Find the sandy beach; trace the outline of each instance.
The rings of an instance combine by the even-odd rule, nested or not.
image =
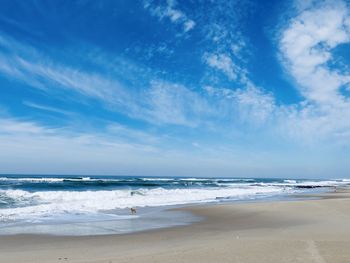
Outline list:
[[[0,236],[0,262],[93,262],[97,263],[126,262],[245,262],[313,262],[317,263],[332,262],[350,262],[350,190],[344,189],[336,192],[324,194],[317,200],[303,200],[248,203],[198,206],[183,208],[203,217],[202,221],[191,225],[130,234],[118,235],[78,237],[63,237],[30,235]]]
[[[350,0],[288,0],[274,1],[252,0],[60,0],[0,0],[0,263],[336,263],[350,263]]]

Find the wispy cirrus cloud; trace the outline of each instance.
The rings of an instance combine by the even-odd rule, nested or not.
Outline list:
[[[179,124],[192,127],[198,126],[201,122],[206,119],[212,110],[208,101],[197,93],[188,89],[188,88],[182,85],[159,80],[151,82],[151,88],[146,96],[146,109],[144,112],[147,118],[158,120],[162,123]]]
[[[144,131],[130,128],[124,125],[122,125],[118,123],[110,123],[106,125],[106,130],[111,136],[118,137],[125,140],[126,141],[130,141],[134,142],[145,143],[151,145],[155,145],[161,142],[161,141],[165,136],[166,135],[158,136],[160,135],[156,136],[157,135]]]
[[[149,0],[145,0],[144,3],[144,8],[148,10],[152,16],[155,16],[162,20],[165,18],[169,19],[170,22],[181,25],[183,29],[183,32],[186,33],[193,29],[195,27],[196,23],[191,19],[182,11],[177,7],[177,1],[175,0],[166,0],[163,5],[158,5],[153,2],[155,1]]]
[[[231,121],[238,125],[242,124],[264,126],[269,122],[274,120],[276,116],[274,115],[280,110],[272,94],[266,92],[254,86],[249,86],[245,88],[232,90],[233,89],[221,88],[207,86],[205,89],[207,93],[217,101],[218,107],[222,113],[222,117],[231,116]]]
[[[112,100],[116,103],[121,103],[126,100],[127,95],[117,80],[106,78],[95,72],[87,72],[83,70],[59,63],[32,47],[21,43],[9,37],[5,38],[4,35],[0,38],[0,45],[5,48],[0,54],[0,59],[1,63],[0,70],[5,76],[12,78],[30,85],[31,87],[40,89],[44,91],[49,92],[56,88],[67,89],[89,97],[95,98],[107,101]]]
[[[206,53],[203,58],[204,58],[205,62],[211,67],[223,72],[230,80],[235,80],[237,76],[237,71],[240,69],[233,62],[230,56],[226,54],[210,54]]]
[[[55,94],[59,90],[70,92],[74,92],[86,98],[97,100],[101,102],[107,108],[113,111],[121,112],[133,118],[144,120],[151,123],[161,124],[194,125],[190,120],[193,116],[190,117],[186,115],[196,103],[190,106],[186,101],[193,99],[200,102],[199,96],[180,85],[161,85],[157,82],[152,80],[152,74],[142,73],[142,70],[127,62],[119,61],[117,66],[122,68],[120,71],[116,69],[116,65],[110,62],[105,62],[105,55],[100,55],[96,58],[97,66],[108,72],[108,74],[103,74],[72,67],[58,62],[51,58],[46,56],[30,46],[27,46],[18,42],[11,38],[2,37],[0,43],[4,47],[6,51],[0,51],[0,73],[7,77],[26,84],[33,88],[39,89],[43,92],[50,94]],[[119,79],[127,80],[128,84],[134,85],[128,88],[119,81]],[[134,78],[136,72],[147,75],[139,76],[138,80]],[[44,108],[31,103],[30,106],[43,109]]]
[[[104,107],[113,111],[120,112],[134,118],[158,125],[180,125],[190,127],[197,127],[212,122],[217,123],[228,116],[237,115],[237,108],[245,109],[248,105],[249,96],[257,97],[251,89],[241,89],[236,95],[234,100],[230,101],[226,97],[222,99],[209,93],[200,93],[200,91],[191,89],[181,84],[170,82],[155,78],[145,70],[137,69],[137,65],[133,65],[127,62],[119,61],[117,65],[112,62],[106,60],[106,55],[99,53],[93,57],[95,64],[109,74],[105,75],[92,71],[88,71],[63,64],[40,52],[31,46],[23,44],[11,38],[2,36],[0,43],[4,49],[0,53],[0,73],[11,79],[22,82],[47,94],[57,94],[60,90],[64,93],[69,92],[74,92],[86,98],[100,101]],[[212,56],[208,55],[208,59],[212,66],[225,73],[233,76],[234,65],[228,56]],[[55,108],[26,101],[25,105],[36,109],[64,113]],[[249,117],[260,110],[251,104],[249,114],[245,112],[244,122],[249,123]],[[128,88],[119,81],[120,78],[126,79],[135,86]],[[133,79],[136,72],[144,74],[141,78],[143,82]],[[222,108],[230,108],[233,112],[223,112]],[[117,70],[120,63],[122,70]],[[140,87],[137,85],[145,85]]]
[[[29,101],[23,101],[23,104],[28,107],[36,109],[43,111],[45,111],[62,114],[65,115],[69,115],[73,113],[69,111],[68,111],[55,107],[48,106],[36,103]]]

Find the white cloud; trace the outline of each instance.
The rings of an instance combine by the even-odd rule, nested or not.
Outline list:
[[[2,150],[0,154],[0,172],[5,173],[10,171],[22,173],[37,172],[43,173],[48,172],[69,173],[69,172],[94,174],[95,173],[112,173],[121,174],[127,170],[132,171],[133,165],[138,164],[147,167],[147,162],[151,160],[158,151],[153,145],[145,140],[143,142],[127,139],[119,135],[114,131],[97,132],[93,133],[89,132],[74,132],[67,128],[54,128],[46,127],[31,121],[26,121],[9,117],[0,117],[0,147]]]
[[[214,176],[218,174],[225,176],[232,175],[232,171],[240,170],[246,174],[252,175],[258,167],[265,167],[264,158],[254,159],[255,167],[251,169],[251,158],[247,158],[247,153],[240,152],[240,158],[232,158],[232,152],[226,150],[223,154],[210,147],[206,149],[201,147],[200,151],[206,151],[205,156],[194,154],[188,150],[182,151],[177,149],[177,145],[173,145],[170,151],[152,146],[154,140],[149,141],[151,135],[145,133],[140,137],[137,131],[133,131],[126,127],[115,124],[108,126],[106,132],[96,133],[85,132],[81,133],[73,132],[68,129],[53,129],[42,126],[34,122],[26,121],[10,118],[0,118],[0,165],[0,173],[74,174],[81,174],[138,175],[142,176],[149,175],[162,176],[166,175],[205,176]],[[138,137],[138,142],[134,141],[133,136]],[[124,140],[129,132],[130,138]],[[261,162],[258,166],[256,161]],[[139,142],[141,137],[143,142]]]
[[[113,100],[114,103],[123,103],[126,99],[127,95],[117,80],[111,80],[103,77],[95,73],[89,72],[89,73],[63,65],[58,65],[47,59],[46,60],[39,56],[33,57],[23,57],[19,54],[15,55],[16,56],[4,55],[0,56],[1,63],[6,69],[2,68],[2,72],[11,77],[21,81],[35,88],[38,88],[42,90],[49,91],[56,87],[75,91],[85,96],[96,98],[107,101]]]
[[[234,55],[236,57],[242,60],[243,59],[244,61],[244,59],[241,54],[243,50],[246,46],[246,45],[242,38],[239,38],[241,39],[237,39],[232,45],[231,43],[231,48],[232,52]]]
[[[255,87],[249,87],[245,90],[237,90],[236,93],[238,103],[240,111],[240,117],[244,120],[253,120],[258,123],[262,124],[266,124],[266,120],[267,121],[272,118],[275,111],[277,107],[275,103],[274,97],[272,95],[262,91],[262,90]]]
[[[187,20],[184,24],[184,31],[187,32],[191,30],[195,27],[196,23],[192,20]]]
[[[49,93],[54,91],[58,88],[66,90],[74,91],[84,96],[111,102],[114,104],[125,105],[125,103],[130,102],[131,96],[117,79],[109,78],[95,72],[90,72],[82,70],[78,68],[59,63],[32,47],[21,43],[3,34],[0,38],[0,47],[4,47],[0,52],[0,72],[7,77],[20,81],[34,88],[37,88]]]
[[[123,61],[119,62],[121,70],[117,72],[114,72],[116,66],[108,63],[104,63],[106,57],[101,55],[95,58],[104,72],[112,73],[103,75],[98,73],[83,70],[62,64],[58,63],[42,54],[35,49],[17,42],[10,38],[0,37],[0,45],[8,49],[7,52],[0,52],[0,73],[11,79],[22,82],[33,88],[37,88],[46,93],[57,95],[61,89],[61,99],[67,99],[66,91],[71,91],[76,92],[86,98],[94,99],[102,102],[103,106],[109,110],[121,112],[133,118],[144,120],[150,123],[161,124],[173,124],[191,126],[196,125],[199,119],[197,105],[203,103],[199,96],[181,85],[174,84],[160,85],[159,82],[150,81],[151,76],[135,66]],[[122,74],[122,78],[128,78],[129,83],[134,82],[135,74],[139,78],[136,87],[126,87],[119,82],[119,75]],[[54,111],[54,109],[33,104],[27,102],[27,106]],[[139,80],[146,81],[141,90]],[[81,97],[74,96],[76,100],[80,101]],[[144,74],[149,75],[143,80],[142,78]],[[194,103],[188,103],[192,99]]]
[[[111,124],[107,125],[106,129],[111,136],[120,138],[135,142],[145,143],[153,145],[158,143],[159,142],[160,142],[163,137],[164,136],[160,135],[157,136],[141,130],[129,128],[129,127],[122,125],[118,123],[109,123]]]
[[[307,101],[305,105],[286,107],[278,106],[273,96],[253,84],[243,69],[244,65],[238,57],[246,45],[241,38],[235,39],[230,35],[217,40],[217,49],[206,52],[202,59],[210,68],[222,72],[232,81],[237,81],[245,87],[237,89],[233,83],[230,89],[221,88],[220,83],[210,83],[214,88],[207,88],[203,94],[198,87],[193,90],[187,86],[162,80],[152,81],[155,77],[146,70],[139,70],[137,65],[122,62],[120,67],[115,67],[116,57],[112,62],[107,59],[109,54],[93,53],[92,59],[105,74],[87,71],[60,63],[31,47],[20,43],[4,35],[0,39],[0,44],[3,48],[0,52],[0,72],[10,78],[19,80],[50,94],[57,94],[57,90],[76,92],[87,98],[97,99],[107,108],[156,125],[180,125],[190,127],[215,127],[229,129],[233,126],[248,125],[260,125],[268,130],[268,125],[285,127],[293,137],[313,137],[313,131],[317,131],[324,136],[334,135],[343,138],[347,135],[348,123],[345,116],[350,116],[347,100],[340,92],[341,86],[345,85],[348,77],[345,71],[332,71],[328,63],[332,58],[331,50],[337,45],[348,41],[347,27],[349,22],[347,9],[340,4],[336,5],[327,4],[313,9],[308,8],[291,21],[281,36],[280,46],[283,60],[287,69],[298,82]],[[120,80],[120,75],[124,76],[131,75],[141,77],[143,86],[125,87]],[[175,23],[184,23],[182,12],[176,12],[176,2],[167,2],[172,11],[165,16]],[[46,106],[29,103],[31,107],[44,110],[56,110]],[[139,79],[133,79],[127,83],[140,83]],[[119,127],[115,130],[118,135],[124,130]],[[325,19],[317,21],[318,16]],[[151,8],[156,8],[151,1]],[[317,102],[319,106],[311,104]],[[137,72],[142,74],[131,74]]]
[[[309,100],[317,103],[326,104],[338,104],[344,102],[345,97],[340,94],[341,87],[350,81],[350,73],[343,69],[333,70],[328,64],[333,58],[331,50],[341,44],[350,43],[350,28],[345,22],[349,20],[350,16],[348,7],[345,3],[336,1],[337,2],[324,2],[323,5],[304,11],[291,21],[282,35],[280,43],[280,48],[285,65],[287,69],[301,87],[302,95]]]
[[[158,17],[161,20],[165,19],[163,18],[168,18],[172,23],[181,25],[183,28],[183,32],[188,32],[194,28],[196,24],[192,19],[188,18],[188,17],[184,12],[177,8],[177,1],[175,0],[167,0],[165,4],[164,5],[160,5],[154,4],[152,0],[145,0],[144,3],[144,8],[150,11],[150,15]]]
[[[49,134],[53,132],[53,130],[44,128],[44,127],[39,126],[32,122],[24,121],[18,121],[13,119],[5,118],[1,118],[0,121],[0,133],[2,136],[8,134],[27,134],[31,135],[40,134]]]
[[[62,109],[61,109],[54,107],[43,105],[35,103],[29,101],[25,101],[22,103],[26,106],[36,109],[40,110],[45,111],[51,112],[58,113],[66,115],[69,115],[73,113]]]
[[[226,54],[211,54],[207,53],[203,56],[205,61],[209,66],[221,71],[231,80],[235,80],[237,76],[238,67],[234,64],[231,58]]]
[[[172,124],[188,126],[192,127],[198,125],[202,117],[201,114],[209,107],[205,106],[205,100],[201,99],[199,95],[183,86],[163,81],[154,81],[146,79],[146,86],[140,87],[133,87],[127,88],[120,83],[118,79],[119,74],[123,73],[124,79],[129,75],[136,75],[129,72],[123,72],[128,70],[142,74],[142,70],[136,70],[127,63],[122,63],[122,71],[114,74],[114,70],[107,77],[98,73],[86,71],[58,63],[54,60],[50,59],[31,47],[27,47],[10,38],[1,37],[0,44],[9,49],[6,54],[0,52],[0,72],[7,77],[24,83],[34,88],[37,88],[48,94],[56,94],[60,89],[62,92],[71,91],[76,92],[84,97],[97,100],[103,103],[106,108],[124,113],[133,118],[144,120],[150,123],[159,125],[164,124]],[[97,60],[104,71],[113,70],[114,65],[103,65],[104,58],[100,56]],[[27,102],[27,106],[54,111],[54,109]],[[147,77],[151,80],[151,75]],[[78,97],[77,100],[82,99]]]
[[[348,99],[341,91],[349,83],[349,75],[344,68],[335,69],[329,65],[333,58],[332,49],[338,45],[348,43],[350,23],[348,8],[343,2],[318,2],[312,1],[299,7],[299,14],[285,27],[280,40],[281,59],[289,72],[295,79],[306,101],[297,105],[285,106],[278,105],[273,95],[254,85],[245,69],[249,42],[241,35],[238,21],[246,13],[237,8],[239,1],[212,1],[215,11],[194,15],[196,22],[181,10],[176,1],[169,0],[158,6],[154,1],[144,1],[144,7],[157,19],[170,22],[181,28],[181,32],[189,32],[195,28],[202,34],[205,43],[198,49],[210,75],[217,70],[220,79],[224,73],[230,81],[227,88],[219,82],[211,83],[201,80],[199,85],[208,85],[203,90],[197,86],[193,89],[187,85],[159,79],[159,74],[153,74],[152,70],[132,63],[123,58],[95,49],[73,55],[84,57],[98,71],[92,71],[66,63],[64,59],[58,59],[57,50],[51,50],[50,54],[56,53],[54,57],[45,52],[21,43],[4,35],[0,37],[0,73],[12,79],[18,80],[53,96],[64,95],[73,99],[96,99],[104,108],[153,124],[154,133],[114,123],[110,123],[99,132],[74,132],[67,127],[55,128],[42,126],[32,121],[7,118],[0,119],[0,172],[6,172],[7,167],[16,167],[17,163],[23,164],[23,171],[51,171],[63,172],[63,166],[68,172],[115,173],[161,174],[161,165],[166,172],[179,170],[191,172],[191,167],[198,167],[203,164],[202,172],[212,165],[211,175],[218,175],[218,167],[227,167],[222,171],[231,176],[244,161],[243,172],[258,166],[249,158],[261,153],[254,148],[254,154],[249,155],[239,146],[241,138],[245,139],[250,136],[262,141],[266,139],[261,133],[275,132],[302,141],[323,140],[350,145],[350,109]],[[168,42],[149,47],[149,56],[156,54],[173,54],[176,48],[170,49]],[[70,113],[53,107],[26,101],[25,105],[36,109],[66,114]],[[252,159],[261,161],[260,168],[276,163],[275,158],[280,156],[276,156]],[[187,150],[169,153],[159,148],[175,148],[180,144]],[[196,160],[190,152],[191,144],[199,153]],[[166,131],[174,132],[173,138],[164,138]],[[243,148],[251,146],[249,140],[243,140]],[[214,140],[213,147],[207,147],[206,142]],[[270,146],[268,142],[261,142],[265,147]],[[232,155],[232,149],[236,147],[237,152]],[[187,126],[182,128],[167,125]],[[220,145],[220,140],[224,141],[225,146]],[[262,171],[256,169],[252,175]],[[278,142],[279,137],[270,141]],[[215,156],[211,161],[208,155]],[[70,92],[77,92],[72,97]],[[183,134],[176,134],[180,129]],[[197,168],[192,171],[202,170]]]
[[[231,116],[232,125],[238,125],[238,127],[243,124],[252,125],[267,126],[267,123],[274,119],[275,115],[278,110],[274,97],[270,94],[255,86],[250,85],[242,89],[233,90],[224,88],[216,88],[209,86],[205,87],[206,92],[211,96],[215,98],[215,102],[214,105],[217,105],[218,118],[222,117]],[[231,125],[226,123],[227,126]]]
[[[210,114],[211,108],[205,99],[195,92],[192,91],[182,85],[161,81],[152,81],[150,90],[145,95],[146,110],[143,113],[146,118],[150,118],[161,123],[178,124],[193,127],[197,126],[198,124]]]
[[[248,0],[243,2],[234,0],[233,1],[217,0],[206,4],[199,8],[196,19],[201,26],[200,30],[203,36],[205,45],[203,49],[202,59],[208,68],[202,80],[206,85],[220,86],[220,84],[228,81],[215,71],[223,73],[233,85],[236,84],[243,86],[250,82],[248,75],[247,66],[251,54],[249,44],[249,39],[243,36],[242,29],[245,23],[245,16],[253,10],[254,3]]]
[[[349,6],[343,1],[310,1],[301,5],[297,1],[297,6],[300,13],[285,27],[280,39],[280,49],[282,61],[287,71],[296,81],[296,86],[306,100],[298,105],[285,108],[283,120],[280,125],[286,127],[285,132],[296,138],[309,142],[318,142],[326,140],[335,144],[349,144],[345,137],[349,135],[350,125],[350,103],[349,98],[343,91],[350,81],[350,72],[341,64],[330,64],[335,60],[332,50],[342,44],[350,44],[350,28],[348,22],[350,18]]]

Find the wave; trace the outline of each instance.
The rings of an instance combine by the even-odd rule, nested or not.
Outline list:
[[[312,188],[321,187],[328,187],[341,186],[348,185],[348,182],[339,180],[325,180],[323,181],[304,181],[292,183],[292,182],[288,184],[289,186],[298,187],[308,187]]]
[[[53,178],[39,177],[41,178],[34,177],[22,178],[4,177],[0,177],[0,181],[17,182],[52,182],[62,182],[65,180],[62,178]]]
[[[41,220],[45,218],[58,218],[63,215],[96,215],[103,214],[107,211],[132,207],[146,207],[176,205],[209,202],[219,202],[223,200],[231,200],[252,199],[286,193],[300,192],[307,188],[328,187],[350,185],[350,179],[324,180],[258,179],[230,178],[171,178],[141,177],[137,178],[125,177],[111,177],[41,177],[37,176],[19,177],[2,176],[0,180],[0,221],[13,220],[29,220],[35,218]]]
[[[251,198],[255,198],[260,195],[279,194],[283,189],[276,187],[252,187],[248,189],[242,188],[192,189],[166,189],[162,188],[129,190],[93,191],[85,191],[81,192],[73,191],[53,191],[31,192],[20,190],[4,190],[0,191],[0,195],[5,196],[9,199],[15,200],[19,203],[25,203],[25,206],[0,209],[0,216],[14,220],[24,220],[35,217],[43,218],[61,214],[83,214],[96,213],[116,209],[122,209],[132,207],[147,207],[177,205],[182,204],[209,202],[214,202],[223,199],[230,199],[235,200]]]
[[[179,188],[183,189],[197,187],[202,188],[215,187],[226,188],[258,186],[274,186],[292,188],[307,188],[328,187],[342,185],[346,185],[350,183],[347,179],[331,180],[312,180],[271,179],[217,178],[150,178],[144,177],[136,178],[122,177],[118,178],[84,177],[23,177],[0,177],[0,188],[5,189],[24,190],[32,192],[41,191],[52,191],[65,190],[80,191],[114,190],[119,189],[158,188],[168,188],[166,189]]]
[[[199,178],[93,178],[89,177],[71,178],[40,178],[34,177],[18,178],[0,177],[0,186],[21,190],[36,191],[45,191],[47,190],[56,191],[60,189],[64,190],[67,189],[80,191],[83,190],[98,190],[101,188],[107,189],[124,188],[141,188],[145,187],[154,188],[160,187],[167,188],[208,187],[229,187],[238,183],[253,182],[251,179],[221,179]]]
[[[284,180],[285,183],[289,183],[294,184],[298,182],[295,180],[289,180],[288,179]]]

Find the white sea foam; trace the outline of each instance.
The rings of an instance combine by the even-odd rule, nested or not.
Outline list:
[[[279,193],[284,190],[279,187],[261,187],[260,186],[247,188],[221,188],[199,189],[163,189],[165,188],[130,190],[92,191],[45,191],[32,193],[27,191],[19,190],[2,190],[0,193],[19,202],[24,201],[33,203],[33,205],[21,207],[0,209],[0,216],[14,220],[26,220],[36,218],[50,217],[61,214],[83,214],[96,213],[107,210],[120,209],[131,207],[161,206],[207,202],[216,201],[220,199],[240,199],[255,198],[259,195],[267,195]]]
[[[297,181],[295,180],[284,180],[285,183],[295,184]]]
[[[0,181],[18,182],[60,182],[64,181],[64,178],[44,178],[46,177],[40,178],[34,178],[36,177],[30,178],[31,177],[26,178],[22,178],[4,177],[0,177]]]
[[[175,178],[157,178],[151,177],[153,178],[140,178],[141,180],[148,181],[173,181],[177,179]]]
[[[348,185],[350,181],[346,179],[318,181],[298,180],[255,181],[254,179],[206,178],[136,178],[111,178],[92,178],[88,177],[76,178],[22,178],[0,177],[0,181],[31,182],[57,182],[62,185],[68,181],[81,181],[83,186],[87,182],[101,181],[106,182],[124,182],[155,181],[163,181],[164,187],[148,188],[130,189],[97,190],[71,191],[32,191],[6,189],[0,190],[0,221],[22,220],[30,222],[50,218],[61,218],[62,216],[83,215],[85,218],[108,214],[110,210],[132,207],[148,207],[188,204],[193,203],[214,202],[222,200],[230,200],[253,199],[262,196],[269,196],[282,193],[296,192],[298,187],[326,187]],[[178,184],[184,184],[189,185],[185,188],[175,188]],[[212,187],[206,187],[207,182]]]
[[[326,180],[324,181],[311,181],[293,182],[289,182],[289,185],[294,186],[305,186],[322,187],[337,186],[346,185],[347,183],[347,182],[336,180]]]

